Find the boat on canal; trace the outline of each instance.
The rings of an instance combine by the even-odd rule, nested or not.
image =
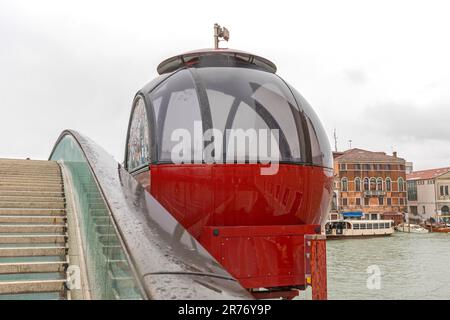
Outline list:
[[[410,233],[421,233],[419,234],[429,233],[429,231],[425,228],[417,224],[406,223],[402,223],[398,225],[395,228],[396,231]]]
[[[364,237],[387,236],[391,236],[394,232],[393,220],[359,220],[341,219],[339,220],[329,220],[325,225],[325,232],[327,239],[334,239],[350,237]]]

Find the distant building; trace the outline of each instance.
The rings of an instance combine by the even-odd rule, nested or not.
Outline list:
[[[330,215],[330,219],[334,219],[340,217],[344,214],[354,215],[356,213],[362,213],[366,219],[393,219],[398,223],[403,221],[404,214],[407,209],[406,174],[405,170],[406,164],[404,159],[398,157],[396,152],[391,156],[383,152],[373,152],[356,148],[341,152],[334,153],[334,170],[335,176],[333,205],[334,209]]]
[[[406,162],[405,164],[405,168],[406,174],[411,174],[413,171],[413,163],[411,162]]]
[[[436,216],[442,215],[447,216],[450,215],[450,197],[449,193],[450,185],[450,167],[442,168],[419,171],[415,171],[407,175],[408,207],[409,219],[415,221],[421,222],[427,220],[432,219],[436,220]],[[448,217],[444,217],[447,222]]]

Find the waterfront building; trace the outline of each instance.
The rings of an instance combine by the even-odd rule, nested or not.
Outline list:
[[[395,151],[392,156],[388,155],[384,152],[375,152],[355,148],[342,152],[334,152],[334,186],[333,209],[328,217],[332,220],[343,218],[347,215],[353,216],[358,215],[365,219],[375,220],[378,219],[387,219],[394,220],[396,224],[402,222],[407,209],[406,174],[406,163],[404,159],[398,157]]]
[[[427,170],[415,171],[407,175],[408,209],[409,220],[421,222],[432,219],[433,221],[442,214],[442,218],[446,221],[450,220],[449,217],[445,217],[450,215],[450,197],[449,193],[450,185],[450,167],[445,168],[431,169]]]

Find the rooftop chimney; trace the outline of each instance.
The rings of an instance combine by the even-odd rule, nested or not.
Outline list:
[[[397,152],[395,151],[393,151],[393,157],[397,158]]]

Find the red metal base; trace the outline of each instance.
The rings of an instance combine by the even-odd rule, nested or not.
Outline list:
[[[305,286],[305,235],[313,235],[320,231],[320,225],[286,225],[284,226],[248,226],[226,227],[204,227],[204,231],[199,239],[203,246],[246,288],[280,288],[287,287],[292,288]]]

